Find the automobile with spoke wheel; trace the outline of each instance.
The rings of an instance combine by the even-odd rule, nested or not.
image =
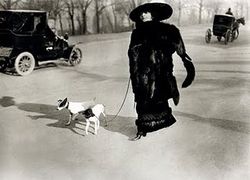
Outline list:
[[[82,52],[80,48],[75,44],[68,44],[68,34],[66,34],[62,37],[57,35],[48,25],[47,13],[45,11],[27,10],[0,10],[0,71],[5,71],[8,69],[15,71],[19,75],[23,76],[29,74],[42,62],[57,60],[67,61],[70,66],[75,66],[81,63],[82,59]]]

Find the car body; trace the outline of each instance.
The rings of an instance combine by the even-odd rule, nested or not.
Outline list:
[[[213,34],[216,36],[225,36],[225,35],[228,30],[232,30],[233,26],[233,24],[235,21],[235,17],[231,15],[216,15],[214,16],[213,27]]]
[[[69,45],[67,39],[68,41],[68,36],[60,37],[53,32],[48,25],[47,20],[47,14],[45,11],[25,10],[0,10],[0,70],[4,71],[7,68],[13,68],[20,75],[26,75],[31,73],[35,67],[39,65],[39,62],[51,60],[55,60],[62,59],[68,61],[72,65],[76,65],[80,63],[82,58],[82,53],[80,49],[74,45]]]
[[[222,36],[225,40],[225,44],[227,44],[231,37],[231,41],[235,40],[234,39],[233,25],[235,21],[235,17],[231,15],[223,14],[224,15],[218,14],[217,13],[214,17],[212,30],[209,28],[206,32],[205,36],[205,40],[207,43],[211,43],[210,42],[212,35],[217,36],[218,41],[221,41]]]

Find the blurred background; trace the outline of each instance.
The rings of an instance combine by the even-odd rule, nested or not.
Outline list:
[[[115,33],[129,31],[133,28],[133,24],[129,18],[129,14],[133,8],[141,4],[152,1],[150,0],[0,0],[0,9],[20,9],[43,10],[48,12],[49,25],[52,27],[57,29],[58,33],[62,35],[66,32],[72,35],[96,34],[103,33]],[[169,19],[170,23],[173,23],[179,26],[183,26],[206,23],[211,23],[213,20],[214,14],[224,14],[228,8],[231,8],[233,13],[236,17],[245,17],[247,21],[249,18],[249,10],[250,6],[248,0],[160,0],[169,4],[174,8],[173,16]]]

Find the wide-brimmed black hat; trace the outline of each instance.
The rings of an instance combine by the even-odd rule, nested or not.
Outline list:
[[[139,6],[132,10],[129,17],[130,17],[131,20],[135,22],[141,21],[140,17],[143,12],[150,12],[152,15],[154,20],[159,21],[166,19],[167,19],[172,15],[173,11],[173,10],[171,6],[165,3],[146,3],[144,4]]]

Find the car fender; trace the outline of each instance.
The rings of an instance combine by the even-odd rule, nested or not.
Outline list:
[[[69,59],[72,49],[76,46],[74,45],[69,45],[69,46],[64,52],[63,56],[65,59]]]

